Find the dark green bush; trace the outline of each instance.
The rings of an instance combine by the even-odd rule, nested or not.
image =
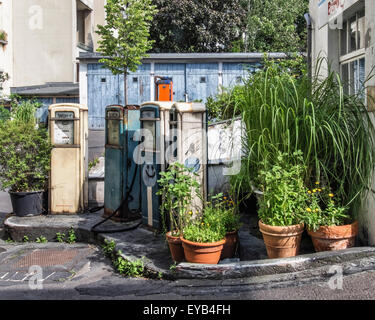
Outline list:
[[[48,175],[50,167],[50,154],[52,147],[49,141],[47,130],[43,129],[38,129],[32,122],[26,123],[15,121],[7,121],[0,124],[0,179],[2,190],[8,189],[12,192],[21,192],[45,190],[48,179]]]

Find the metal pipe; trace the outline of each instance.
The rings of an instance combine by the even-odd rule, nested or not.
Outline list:
[[[312,76],[312,26],[311,17],[309,13],[307,13],[303,15],[305,19],[307,24],[307,59],[308,71],[308,75],[311,80]]]

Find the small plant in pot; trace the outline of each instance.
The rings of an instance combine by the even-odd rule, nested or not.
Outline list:
[[[233,200],[229,197],[223,195],[223,192],[211,197],[211,202],[206,203],[205,210],[206,212],[210,212],[209,217],[217,217],[217,219],[220,219],[219,223],[223,224],[226,232],[225,239],[226,239],[221,255],[221,259],[232,258],[235,254],[238,242],[238,231],[241,225],[240,219],[240,215],[237,213],[235,204]]]
[[[52,147],[49,141],[46,129],[38,129],[32,121],[25,122],[13,120],[4,122],[0,124],[0,181],[2,190],[8,190],[11,198],[14,214],[21,216],[36,215],[43,213],[43,196],[47,186],[49,169],[50,169],[50,154]]]
[[[162,196],[162,203],[160,207],[163,225],[163,227],[173,260],[177,262],[184,261],[185,258],[180,237],[182,234],[182,230],[193,217],[193,208],[190,206],[194,195],[200,197],[200,186],[195,178],[196,174],[182,164],[176,162],[171,164],[166,171],[160,173],[161,178],[158,180],[159,188],[157,194]]]
[[[259,226],[266,246],[267,252],[269,258],[276,258],[289,257],[297,255],[299,251],[302,234],[304,230],[303,215],[306,207],[307,195],[307,190],[304,184],[303,175],[305,169],[303,163],[302,152],[297,151],[290,155],[286,153],[278,152],[277,160],[274,164],[265,163],[265,170],[260,171],[260,176],[262,183],[263,196],[260,201],[258,214],[260,219]]]
[[[220,216],[217,211],[210,208],[204,207],[202,216],[194,219],[183,229],[183,236],[181,237],[182,245],[184,249],[185,257],[188,262],[206,264],[216,264],[219,262],[225,241],[226,230]]]
[[[316,252],[325,251],[346,249],[355,245],[355,238],[358,233],[358,225],[357,221],[353,220],[348,213],[348,208],[340,204],[340,200],[335,198],[335,196],[328,187],[319,187],[320,183],[316,182],[315,188],[307,191],[308,195],[308,205],[306,208],[304,221],[307,227],[309,236],[310,235]]]

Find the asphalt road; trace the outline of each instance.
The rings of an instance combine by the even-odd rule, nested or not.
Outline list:
[[[270,300],[310,300],[375,299],[375,271],[350,275],[342,278],[342,289],[339,281],[334,281],[335,288],[330,287],[331,279],[316,282],[310,278],[305,281],[295,281],[287,280],[283,275],[271,276],[267,282],[263,279],[262,284],[247,281],[209,280],[179,280],[175,281],[139,278],[126,278],[114,272],[110,261],[104,257],[99,247],[86,244],[70,244],[50,243],[44,244],[28,243],[26,244],[4,244],[0,246],[0,299],[45,300],[181,300]],[[39,265],[39,269],[34,266]]]
[[[187,302],[193,300],[212,300],[216,301],[229,300],[360,300],[375,300],[375,270],[346,276],[342,278],[342,288],[336,283],[338,288],[332,289],[329,285],[331,279],[315,281],[311,278],[304,281],[292,281],[284,275],[273,276],[268,279],[262,279],[261,284],[245,281],[185,280],[171,281],[154,279],[136,278],[125,278],[114,272],[110,261],[104,257],[99,247],[86,244],[62,244],[56,243],[38,244],[34,243],[24,244],[7,244],[3,242],[0,246],[0,299],[33,300],[170,300],[183,300]],[[0,213],[3,217],[12,210],[9,195],[4,192],[0,192]],[[41,269],[29,270],[30,265],[42,265]],[[48,261],[53,254],[55,261]]]

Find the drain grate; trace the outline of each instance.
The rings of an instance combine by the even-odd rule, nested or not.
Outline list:
[[[58,265],[63,265],[72,261],[76,258],[79,253],[79,250],[64,250],[48,249],[46,250],[36,250],[27,255],[15,263],[12,267],[13,269],[20,268],[27,268],[31,266],[36,265],[43,267],[53,266]]]

